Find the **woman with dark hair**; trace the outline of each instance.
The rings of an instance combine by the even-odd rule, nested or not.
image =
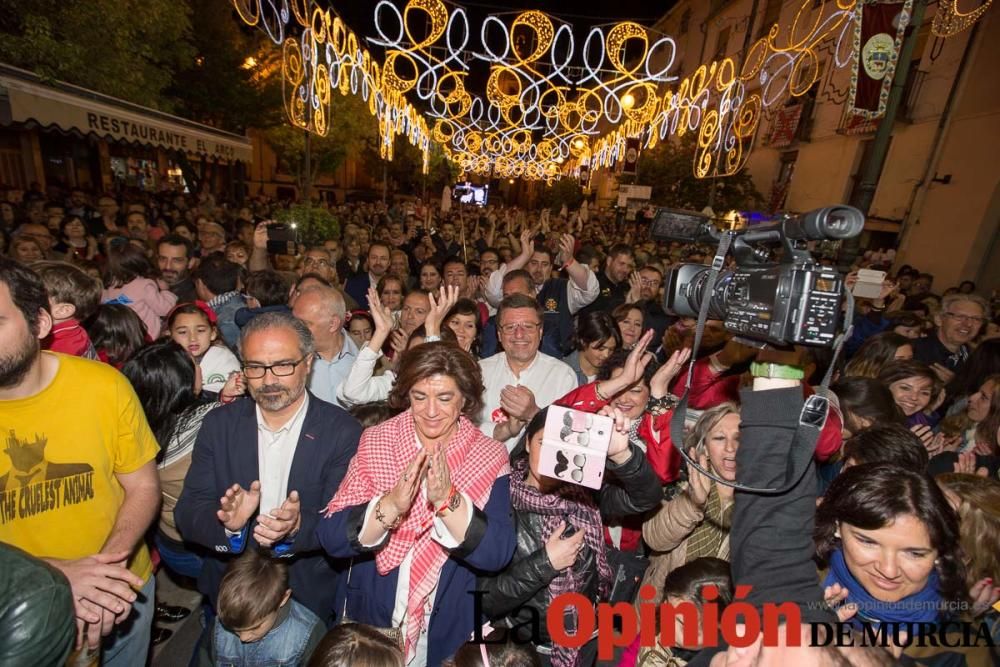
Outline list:
[[[908,360],[913,358],[913,349],[910,339],[892,332],[882,332],[867,339],[847,365],[844,372],[844,376],[877,378],[880,371],[888,363],[899,360]]]
[[[369,312],[362,310],[353,310],[350,314],[347,331],[359,349],[365,345],[372,337],[374,333],[375,327],[374,321]]]
[[[658,481],[641,450],[629,441],[630,421],[618,409],[606,408],[601,413],[613,417],[615,422],[607,457],[607,475],[599,492],[541,474],[542,440],[548,408],[543,408],[531,419],[517,448],[527,453],[513,461],[510,477],[510,493],[518,539],[514,556],[509,566],[495,576],[479,579],[483,610],[492,622],[504,624],[516,636],[519,630],[532,627],[531,618],[544,618],[553,599],[562,594],[575,593],[594,601],[607,600],[615,578],[608,556],[603,533],[604,518],[641,514],[655,507],[662,495]],[[544,624],[538,637],[521,636],[515,641],[532,641],[543,658],[543,665],[591,665],[596,655],[596,640],[576,649],[552,642]],[[576,614],[568,610],[564,617],[565,631],[572,635],[580,631]]]
[[[498,572],[509,562],[516,541],[510,514],[510,471],[505,446],[483,435],[472,420],[482,409],[483,383],[478,363],[473,357],[447,342],[428,342],[404,353],[388,402],[403,413],[363,433],[358,450],[316,533],[323,547],[333,558],[352,558],[346,589],[339,591],[335,609],[345,617],[383,629],[400,638],[408,665],[438,665],[462,645],[477,625],[472,594],[478,573]]]
[[[122,372],[130,381],[139,399],[151,428],[161,448],[158,470],[163,498],[159,520],[154,538],[164,562],[173,572],[196,580],[201,569],[202,557],[186,545],[176,527],[173,515],[174,508],[183,488],[183,483],[189,467],[196,437],[206,414],[220,404],[214,402],[206,403],[199,398],[201,391],[201,369],[182,346],[171,340],[163,340],[151,344],[140,351],[122,367]]]
[[[579,385],[585,385],[595,380],[599,370],[615,350],[622,347],[622,337],[618,325],[610,315],[603,311],[591,311],[579,314],[572,342],[575,350],[563,359],[575,371]]]
[[[914,360],[893,361],[882,368],[878,378],[879,382],[889,389],[897,406],[905,418],[905,422],[921,439],[932,457],[944,449],[953,447],[955,443],[949,443],[942,434],[933,432],[938,418],[931,413],[941,391],[941,383],[936,374],[924,363]]]
[[[56,252],[65,254],[68,261],[86,260],[101,261],[96,239],[88,234],[87,227],[78,215],[68,215],[63,218],[59,226],[60,241],[52,248]]]
[[[964,414],[948,418],[942,425],[942,432],[958,436],[960,440],[956,447],[958,452],[975,452],[977,455],[995,457],[1000,453],[1000,375],[993,375],[986,378],[978,390],[969,397]],[[977,461],[977,467],[985,463]],[[996,464],[987,467],[996,469]]]
[[[102,304],[84,325],[100,360],[119,369],[140,349],[146,344],[148,336],[142,321],[136,313],[126,305],[118,304]]]
[[[130,244],[110,247],[104,282],[105,288],[102,294],[102,303],[120,303],[126,305],[135,311],[142,320],[151,339],[159,337],[162,325],[162,318],[167,316],[177,302],[177,296],[171,292],[143,251]]]
[[[460,347],[478,358],[482,332],[482,322],[478,305],[474,300],[462,298],[457,300],[445,316],[444,323],[455,335]]]
[[[612,316],[620,329],[622,344],[625,349],[632,349],[643,334],[644,320],[644,311],[638,304],[632,303],[627,303],[621,305],[614,309]]]
[[[393,315],[394,320],[398,321],[403,302],[407,292],[405,283],[403,279],[391,274],[382,277],[379,281],[376,288],[383,305],[389,308]]]
[[[438,290],[442,284],[442,276],[440,267],[435,263],[431,261],[426,261],[421,264],[418,271],[419,283],[419,288],[428,292],[434,292]]]
[[[829,388],[837,398],[843,419],[843,440],[876,423],[904,423],[903,415],[894,402],[892,395],[886,387],[875,379],[859,377],[850,377],[840,380]]]
[[[853,604],[857,610],[853,623],[937,623],[947,619],[943,612],[967,601],[966,572],[961,549],[958,517],[937,485],[925,474],[890,464],[879,464],[870,466],[852,466],[833,481],[817,511],[814,535],[817,557],[829,567],[824,580],[828,602]]]

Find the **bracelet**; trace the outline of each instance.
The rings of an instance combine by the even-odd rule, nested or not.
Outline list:
[[[670,410],[674,409],[679,402],[678,398],[669,393],[664,396],[657,398],[650,398],[646,409],[654,416],[659,416]]]
[[[385,522],[385,517],[386,518],[381,509],[381,503],[384,498],[380,498],[376,503],[374,510],[376,520],[378,521],[387,532],[394,530],[401,524],[403,516],[399,514],[391,524]]]
[[[452,485],[447,499],[435,512],[437,516],[442,517],[445,515],[446,511],[455,511],[458,507],[461,501],[461,496],[456,487]]]
[[[787,379],[800,380],[804,379],[804,370],[795,366],[773,363],[752,362],[751,367],[751,376],[758,378]]]
[[[563,265],[561,270],[566,270],[576,262],[575,258],[572,258]]]
[[[442,340],[440,335],[428,335],[424,337],[424,343],[438,342]]]
[[[597,396],[601,401],[608,402],[611,400],[604,396],[601,392],[599,388],[599,381],[595,383],[595,392]]]

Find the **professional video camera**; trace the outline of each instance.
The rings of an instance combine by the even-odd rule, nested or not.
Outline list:
[[[770,224],[734,231],[718,231],[705,215],[659,208],[650,230],[655,240],[694,243],[719,242],[720,251],[725,251],[731,241],[736,266],[734,270],[720,270],[710,295],[705,293],[713,267],[699,264],[684,264],[671,270],[666,280],[664,307],[680,316],[697,317],[707,298],[708,318],[722,320],[726,329],[740,336],[777,345],[801,344],[830,347],[836,338],[844,280],[834,268],[818,264],[804,246],[805,241],[849,238],[861,233],[865,216],[858,210],[848,206],[829,206],[798,216],[786,216]],[[778,261],[771,261],[768,248],[753,244],[782,243],[783,252]],[[717,268],[721,269],[722,257],[717,257]]]

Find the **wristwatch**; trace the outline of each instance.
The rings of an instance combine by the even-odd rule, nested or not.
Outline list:
[[[782,364],[754,362],[751,365],[751,376],[760,378],[787,379],[801,380],[805,378],[804,370],[798,367]]]

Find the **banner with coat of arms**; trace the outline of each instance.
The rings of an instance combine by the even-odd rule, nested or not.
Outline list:
[[[851,76],[851,85],[848,100],[849,112],[864,118],[873,119],[883,116],[888,98],[906,28],[910,22],[913,0],[902,2],[884,2],[880,0],[869,0],[857,3],[854,20],[854,59]]]

